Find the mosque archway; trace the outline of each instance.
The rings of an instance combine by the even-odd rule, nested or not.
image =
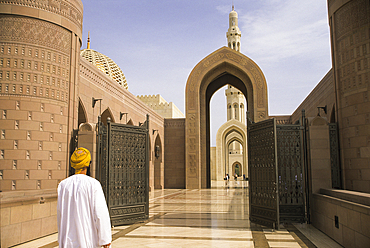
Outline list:
[[[186,188],[210,188],[210,120],[209,105],[212,95],[220,88],[227,84],[232,85],[243,93],[246,99],[250,120],[257,122],[268,118],[267,84],[264,76],[258,65],[246,56],[227,47],[223,47],[208,56],[197,64],[192,71],[188,79],[186,87],[186,182]]]
[[[227,168],[225,165],[226,174],[227,172],[230,176],[235,174],[235,168],[234,166],[237,161],[240,164],[239,168],[240,173],[246,173],[246,171],[247,157],[245,153],[237,155],[236,154],[232,154],[228,151],[232,143],[237,143],[241,145],[242,149],[242,150],[246,150],[246,146],[244,142],[238,137],[233,137],[227,141],[225,146],[226,150],[225,155],[226,153],[226,158]]]

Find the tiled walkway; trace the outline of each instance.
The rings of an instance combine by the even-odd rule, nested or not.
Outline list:
[[[224,187],[223,182],[211,189],[197,190],[156,190],[150,194],[150,218],[145,222],[127,226],[115,227],[112,230],[113,237],[112,248],[124,247],[293,247],[342,247],[311,226],[303,225],[291,225],[283,227],[278,231],[265,228],[249,223],[248,190],[243,183],[232,181],[229,188]],[[47,248],[58,247],[57,233],[43,238],[17,246],[15,247],[40,247]]]

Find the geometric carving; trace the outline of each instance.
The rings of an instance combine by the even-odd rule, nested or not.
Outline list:
[[[57,14],[62,16],[77,24],[78,27],[82,28],[82,13],[72,4],[69,2],[76,2],[73,4],[78,4],[78,2],[76,1],[58,1],[48,0],[40,1],[18,0],[0,0],[0,4],[6,4],[24,6],[30,7],[34,9],[39,9]],[[82,10],[82,6],[78,6],[81,8]]]
[[[279,222],[278,212],[279,210],[278,206],[277,183],[277,169],[276,146],[275,119],[270,119],[262,122],[252,123],[248,122],[248,156],[249,160],[248,164],[250,173],[249,175],[250,181],[249,189],[250,205],[251,209],[250,220],[259,224],[274,228]]]
[[[187,177],[195,177],[197,175],[196,170],[197,166],[196,161],[196,155],[194,154],[189,154],[188,157],[189,167],[188,165],[187,175],[188,173]]]
[[[370,23],[370,3],[366,0],[359,0],[355,1],[350,1],[344,5],[335,12],[335,18],[333,19],[335,22],[335,38],[334,42],[336,43],[335,55],[335,59],[338,65],[337,66],[336,73],[339,79],[338,83],[340,92],[347,95],[359,91],[366,91],[367,87],[366,80],[366,73],[360,73],[364,69],[365,63],[362,66],[362,61],[367,61],[366,54],[366,43],[364,46],[364,43],[368,38],[366,29],[362,28]]]
[[[3,42],[1,48],[7,48],[9,54],[13,58],[2,58],[5,62],[11,59],[15,62],[8,66],[10,70],[5,76],[14,75],[7,79],[13,81],[12,89],[4,93],[17,95],[31,94],[35,97],[50,98],[64,102],[68,101],[69,67],[69,60],[72,43],[71,40],[71,32],[57,25],[36,19],[24,17],[11,17],[4,15],[0,15],[0,38]],[[26,85],[26,91],[23,90],[23,85],[25,81],[33,86]],[[21,68],[21,73],[18,72]]]
[[[370,19],[369,6],[369,1],[365,0],[359,0],[355,1],[351,1],[347,4],[340,8],[336,13],[335,23],[336,27],[336,37],[339,38],[343,35],[349,32],[353,32],[353,30],[364,25],[365,24],[369,23]]]
[[[112,223],[119,225],[131,223],[135,219],[145,220],[148,216],[148,196],[149,191],[148,182],[149,177],[148,142],[148,129],[149,125],[148,120],[141,126],[133,126],[108,122],[107,127],[105,127],[99,118],[98,129],[98,142],[97,177],[101,183],[107,199],[107,203],[110,213]]]
[[[304,181],[303,146],[303,131],[302,126],[298,125],[280,125],[276,127],[277,131],[277,144],[278,166],[279,184],[278,182],[279,192],[279,201],[280,221],[285,222],[296,222],[303,223],[305,219],[305,188]]]
[[[48,47],[62,52],[66,55],[70,55],[71,43],[71,33],[65,29],[54,24],[53,24],[35,19],[23,17],[8,17],[4,15],[0,15],[0,40],[5,41],[12,42],[34,44],[34,45]]]

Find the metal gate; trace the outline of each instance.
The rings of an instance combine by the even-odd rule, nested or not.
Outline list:
[[[278,180],[277,167],[276,131],[276,123],[275,119],[271,119],[255,123],[248,123],[248,151],[249,183],[250,220],[255,223],[272,228],[278,228],[279,224],[279,200],[277,184]]]
[[[277,145],[278,167],[279,208],[280,222],[288,222],[303,223],[305,220],[305,183],[303,145],[303,126],[299,125],[276,125],[277,135]]]
[[[147,219],[149,215],[149,134],[149,116],[145,122],[139,126],[111,123],[108,117],[107,126],[104,125],[99,117],[97,144],[97,179],[101,182],[106,198],[110,214],[112,225],[117,225],[130,224]]]
[[[303,146],[303,134],[304,128],[300,125],[276,125],[276,119],[271,119],[256,123],[248,123],[248,156],[249,178],[250,182],[249,187],[250,217],[251,221],[258,224],[273,228],[278,228],[280,222],[304,222],[306,218],[305,197],[305,172]]]

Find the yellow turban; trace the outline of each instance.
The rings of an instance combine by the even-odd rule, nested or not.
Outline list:
[[[75,170],[75,174],[80,174],[84,167],[89,167],[91,158],[90,152],[86,149],[81,147],[76,150],[75,150],[70,159],[71,165]]]

